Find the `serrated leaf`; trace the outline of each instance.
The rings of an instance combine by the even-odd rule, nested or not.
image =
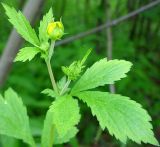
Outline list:
[[[42,132],[41,143],[42,147],[49,147],[50,145],[53,141],[52,134],[51,136],[52,132],[52,126],[53,128],[52,118],[53,120],[52,114],[49,110],[46,115],[46,117],[44,121],[43,131]]]
[[[60,136],[57,132],[56,135],[53,137],[55,137],[54,140],[55,138],[54,144],[61,144],[69,142],[73,137],[76,137],[74,136],[78,133],[78,129],[76,127],[72,127],[71,129],[70,127],[70,131],[69,129],[66,134],[65,134],[62,138],[60,133]]]
[[[56,98],[57,96],[57,95],[55,91],[51,89],[46,89],[41,92],[42,93],[49,96],[53,98]]]
[[[130,100],[130,98],[119,95],[107,93],[108,92],[91,91],[87,91],[85,92],[81,92],[75,95],[78,97],[84,102],[86,102],[89,107],[91,108],[92,114],[96,116],[102,128],[103,129],[107,128],[108,129],[110,134],[115,136],[118,139],[124,143],[126,143],[127,139],[128,138],[140,144],[141,142],[148,143],[155,145],[159,145],[157,140],[155,138],[152,130],[153,128],[150,122],[151,118],[147,112],[147,111],[143,109],[141,105],[132,100]]]
[[[77,125],[80,119],[79,109],[78,102],[75,98],[74,100],[70,95],[65,95],[61,97],[60,97],[55,101],[54,101],[50,107],[50,111],[52,112],[53,118],[53,124],[56,129],[58,134],[62,137],[65,136],[70,129],[74,127],[73,126]]]
[[[52,7],[47,14],[43,16],[43,18],[41,22],[40,21],[39,34],[40,42],[48,42],[49,37],[48,37],[47,33],[47,29],[48,23],[52,21],[53,20],[53,16]]]
[[[20,49],[20,50],[16,57],[14,61],[17,62],[15,61],[20,61],[24,62],[28,60],[31,61],[35,56],[35,55],[39,53],[40,51],[38,48],[34,47],[27,47]]]
[[[27,41],[36,46],[39,46],[40,44],[39,40],[34,29],[31,26],[29,22],[26,18],[20,11],[18,12],[12,7],[7,6],[9,5],[3,4],[2,4],[5,9],[6,13],[6,14],[9,18],[9,20],[11,23],[15,28],[20,35]]]
[[[86,90],[98,87],[98,86],[102,86],[106,84],[112,84],[116,81],[121,79],[122,78],[126,77],[126,73],[130,70],[132,64],[130,62],[122,60],[113,60],[107,61],[106,57],[105,59],[102,59],[94,64],[89,68],[86,71],[82,76],[77,82],[74,86],[71,93],[75,93],[77,92]]]
[[[50,111],[48,111],[46,117],[45,121],[44,122],[44,126],[42,134],[42,139],[41,141],[42,147],[50,146],[50,144],[60,144],[68,142],[72,138],[77,134],[78,130],[76,127],[73,127],[69,130],[68,131],[66,134],[67,135],[59,134],[57,133],[56,129],[53,124],[52,122],[53,118],[52,112]],[[49,138],[52,136],[54,138]],[[53,134],[53,135],[50,134],[54,133]]]
[[[72,138],[75,136],[78,131],[75,125],[77,125],[80,119],[79,109],[78,102],[75,98],[74,100],[70,95],[64,95],[66,96],[59,97],[54,101],[50,107],[49,111],[47,113],[42,134],[42,147],[45,147],[51,145],[52,143],[54,144],[58,144],[67,142]]]
[[[0,134],[9,136],[14,137],[18,139],[21,139],[32,146],[34,146],[34,144],[30,129],[29,124],[29,118],[28,118],[26,109],[22,102],[21,98],[10,88],[5,92],[4,99],[1,95],[0,98]]]

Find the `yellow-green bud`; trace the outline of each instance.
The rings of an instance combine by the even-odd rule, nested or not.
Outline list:
[[[64,27],[61,21],[57,21],[55,22],[51,22],[48,24],[47,31],[48,36],[49,34],[50,39],[55,40],[59,40],[64,34]]]

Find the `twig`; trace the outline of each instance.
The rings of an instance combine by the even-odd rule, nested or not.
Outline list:
[[[109,27],[114,26],[126,20],[139,14],[156,6],[159,4],[160,4],[160,0],[159,0],[152,2],[130,13],[119,18],[107,23],[101,25],[85,32],[80,33],[76,35],[70,37],[66,39],[60,41],[56,43],[56,46],[63,45],[73,41],[87,36],[95,33]]]
[[[112,31],[112,27],[108,27],[106,30],[107,42],[107,49],[106,50],[107,54],[107,58],[108,60],[112,60],[113,46]],[[111,93],[115,93],[115,85],[114,84],[110,84],[109,87],[109,89]],[[105,12],[108,14],[106,14],[108,19],[108,22],[111,22],[111,18],[110,9],[109,10]]]

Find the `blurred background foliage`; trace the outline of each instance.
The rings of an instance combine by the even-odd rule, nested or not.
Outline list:
[[[127,21],[112,27],[113,45],[113,60],[115,58],[128,60],[132,62],[133,66],[127,78],[123,79],[115,84],[117,93],[128,96],[140,103],[147,109],[153,120],[154,131],[158,140],[160,140],[160,61],[160,6],[157,6],[140,14]],[[127,14],[148,3],[154,0],[111,0],[107,6],[104,0],[98,0],[94,1],[90,0],[46,0],[34,24],[36,30],[38,30],[39,22],[43,15],[48,11],[50,7],[53,7],[54,15],[57,21],[62,17],[65,28],[66,35],[63,37],[66,38],[100,25],[107,21],[106,9],[110,7],[111,20]],[[32,131],[38,143],[40,140],[40,136],[44,117],[47,110],[52,101],[52,99],[41,94],[41,91],[46,88],[52,88],[45,64],[39,58],[35,58],[31,63],[14,63],[11,71],[1,91],[2,92],[10,86],[19,93],[27,107],[28,113],[30,117]],[[73,60],[81,58],[87,49],[92,47],[94,50],[88,60],[86,65],[91,65],[96,60],[107,56],[107,38],[106,31],[105,29],[96,33],[64,45],[56,47],[56,50],[52,62],[56,79],[59,80],[62,76],[61,65],[69,65]],[[106,131],[103,132],[98,144],[94,145],[94,140],[98,127],[98,123],[96,119],[91,116],[90,109],[85,106],[81,102],[81,111],[82,115],[81,122],[78,126],[80,130],[76,138],[73,138],[70,143],[62,146],[101,147],[117,147],[125,146],[118,141]],[[8,21],[3,9],[0,5],[0,53],[2,53],[12,29],[11,25]],[[5,147],[18,147],[26,146],[21,142],[5,136],[1,136],[0,146]],[[28,0],[0,0],[21,10],[27,1]],[[127,147],[139,146],[130,141],[128,141]],[[101,89],[105,91],[110,91],[107,86]],[[146,147],[151,145],[141,145]]]

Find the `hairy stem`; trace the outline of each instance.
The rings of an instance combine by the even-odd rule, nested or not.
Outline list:
[[[67,89],[71,81],[69,78],[66,83],[60,93],[60,95],[63,95]]]

